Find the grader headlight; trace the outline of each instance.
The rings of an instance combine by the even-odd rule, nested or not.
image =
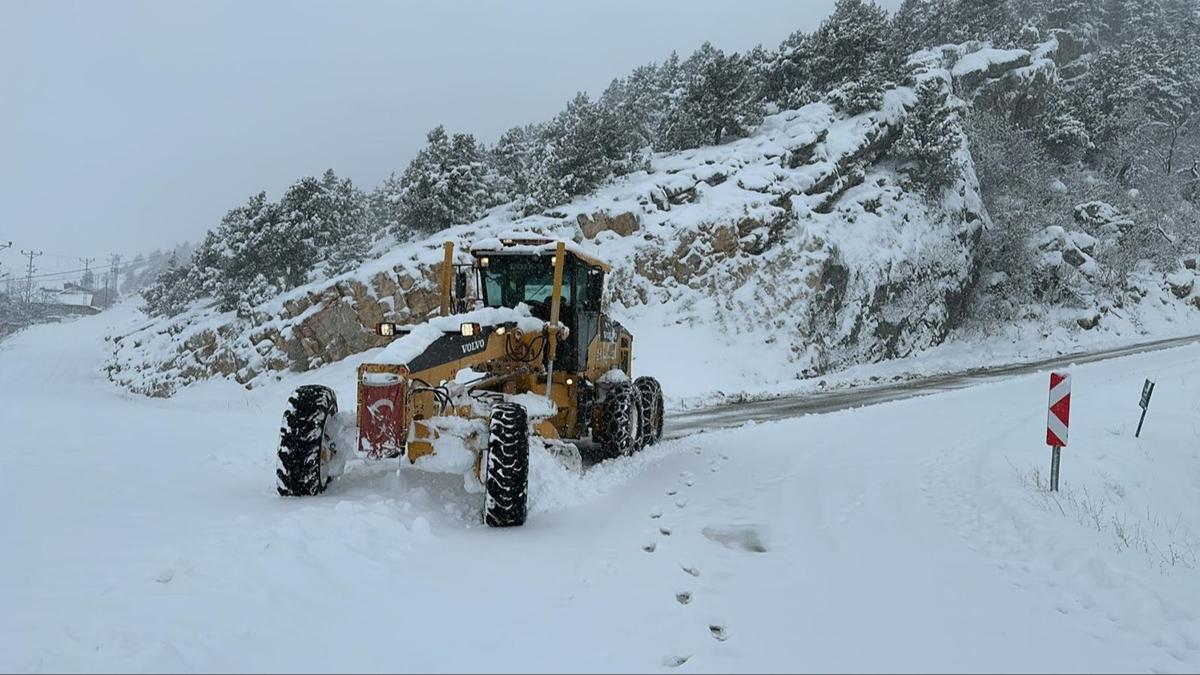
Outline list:
[[[376,331],[378,335],[385,337],[392,337],[396,335],[396,327],[394,323],[386,322],[377,323]]]
[[[482,329],[480,323],[465,322],[460,325],[460,332],[463,337],[476,337],[482,334]]]

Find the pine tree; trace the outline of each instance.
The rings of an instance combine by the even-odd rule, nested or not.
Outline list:
[[[819,99],[820,95],[815,91],[809,67],[812,61],[812,36],[802,31],[796,31],[784,40],[776,51],[767,54],[768,59],[764,66],[760,97],[764,102],[773,103],[781,109],[795,109],[811,103]]]
[[[401,224],[402,198],[404,191],[401,176],[393,172],[380,183],[371,193],[368,199],[369,219],[377,231],[385,231],[400,235],[406,234]]]
[[[873,2],[866,0],[838,0],[832,14],[822,23],[813,36],[811,71],[815,87],[821,91],[827,91],[850,80],[860,78],[872,66],[879,64],[887,49],[890,20],[886,11]]]
[[[267,201],[265,193],[260,192],[250,198],[245,205],[232,210],[223,219],[217,235],[224,245],[217,291],[220,310],[225,311],[239,309],[245,299],[251,297],[251,283],[260,295],[267,287],[281,290],[298,286],[305,282],[312,265],[311,242],[298,240],[293,236],[278,204]],[[256,279],[263,276],[264,283],[259,285]]]
[[[151,284],[141,292],[144,302],[142,310],[152,316],[174,316],[182,312],[195,297],[187,286],[188,276],[188,269],[180,265],[177,257],[174,252],[169,257],[166,265]]]
[[[956,0],[951,16],[952,31],[951,36],[954,41],[980,40],[993,43],[1001,46],[1010,41],[1020,24],[1010,8],[1009,0]]]
[[[891,20],[891,31],[889,37],[889,48],[896,59],[903,60],[913,53],[928,46],[926,42],[926,31],[930,18],[930,0],[903,0]]]
[[[868,69],[861,77],[847,82],[833,90],[827,95],[827,99],[834,108],[848,116],[854,116],[870,111],[878,110],[882,105],[884,91],[890,87],[892,83],[885,81],[880,74],[886,72],[886,68],[880,65]]]
[[[1042,21],[1046,27],[1066,29],[1078,37],[1093,42],[1098,41],[1103,34],[1108,31],[1105,11],[1101,0],[1059,0],[1048,3]]]
[[[489,172],[484,150],[470,134],[448,135],[442,126],[438,126],[427,134],[427,146],[418,153],[400,178],[400,192],[397,201],[394,227],[397,232],[432,233],[455,224],[468,223],[481,217],[485,210],[495,205],[495,176]]]
[[[616,117],[597,104],[592,103],[586,93],[579,92],[548,127],[546,132],[552,140],[551,151],[547,160],[548,176],[565,195],[569,197],[589,192],[610,176],[623,174],[629,170],[631,161],[627,130],[622,130]]]
[[[759,91],[746,60],[736,54],[730,56],[706,42],[683,64],[684,90],[675,107],[664,119],[659,135],[662,148],[672,150],[696,147],[707,143],[718,144],[727,136],[738,136],[746,134],[762,120],[763,110]]]
[[[917,101],[905,120],[903,131],[895,146],[896,154],[906,162],[906,169],[911,177],[932,196],[940,194],[943,189],[953,184],[962,174],[962,165],[955,156],[961,143],[956,120],[957,113],[948,105],[948,95],[943,81],[939,78],[928,78],[917,86]]]
[[[626,78],[616,78],[603,93],[598,103],[611,116],[624,145],[632,155],[641,149],[653,147],[656,139],[655,133],[667,102],[665,91],[659,89],[658,69],[655,63],[638,67]]]

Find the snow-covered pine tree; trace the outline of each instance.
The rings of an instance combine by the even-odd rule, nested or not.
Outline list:
[[[603,93],[598,103],[611,117],[621,139],[620,144],[626,145],[631,156],[642,149],[654,146],[657,126],[667,102],[666,93],[658,88],[659,80],[656,64],[649,64],[635,68],[628,77],[615,79]]]
[[[401,200],[404,190],[401,176],[392,171],[370,194],[367,199],[370,221],[377,232],[390,232],[403,239],[408,236],[401,225]]]
[[[951,37],[954,41],[978,40],[992,43],[997,46],[1006,46],[1021,24],[1013,12],[1009,0],[956,0],[950,13]]]
[[[547,127],[546,132],[551,142],[551,151],[547,161],[548,177],[568,198],[590,191],[610,176],[628,172],[628,140],[613,115],[607,114],[602,107],[592,102],[586,93],[579,92]],[[543,207],[552,205],[543,202]]]
[[[903,65],[909,55],[916,51],[941,45],[955,40],[958,27],[955,18],[955,7],[957,0],[903,0],[891,21],[891,31],[887,40],[888,48],[893,58],[899,65]]]
[[[222,221],[217,233],[223,244],[221,265],[217,291],[220,310],[225,311],[239,309],[245,299],[259,297],[268,288],[279,290],[295,287],[305,282],[312,263],[311,243],[294,238],[278,204],[267,201],[265,193],[260,192],[250,198],[246,204],[230,211]],[[266,282],[259,283],[255,280],[261,275]]]
[[[1052,0],[1045,3],[1044,14],[1040,21],[1048,28],[1059,28],[1069,30],[1076,36],[1093,43],[1098,41],[1108,30],[1103,0]]]
[[[917,101],[906,118],[903,131],[895,146],[896,153],[905,163],[905,170],[931,196],[939,195],[943,189],[953,184],[959,177],[963,169],[955,154],[961,144],[956,119],[957,113],[948,103],[946,84],[939,78],[927,78],[917,86]]]
[[[173,316],[181,313],[194,298],[187,286],[189,269],[180,265],[177,257],[173,251],[166,264],[154,281],[141,291],[144,302],[142,310],[152,316]]]
[[[296,250],[297,263],[310,270],[320,261],[328,258],[333,250],[351,233],[360,234],[365,228],[367,213],[364,196],[355,188],[349,179],[340,179],[330,168],[321,178],[307,177],[301,179],[289,187],[280,201],[282,220],[281,227],[292,237],[303,243],[305,248]]]
[[[325,198],[328,202],[331,227],[330,231],[334,238],[327,251],[323,251],[322,257],[326,259],[330,273],[338,274],[348,271],[366,259],[375,230],[367,197],[347,179],[330,181],[331,170],[323,181],[328,187]]]
[[[677,104],[665,118],[659,134],[662,148],[672,150],[690,148],[710,143],[718,144],[728,136],[739,136],[746,133],[761,121],[763,113],[758,84],[753,78],[748,64],[741,56],[734,54],[730,56],[706,42],[684,62],[682,69],[684,76],[684,92]]]
[[[848,81],[829,92],[826,98],[835,109],[848,116],[855,116],[869,111],[878,110],[882,104],[884,91],[893,84],[881,78],[881,73],[887,72],[887,68],[881,64],[869,67],[861,77]]]
[[[823,21],[813,36],[810,70],[816,90],[825,92],[847,81],[861,77],[871,67],[880,63],[879,56],[887,51],[890,20],[887,12],[871,0],[838,0],[832,14]]]
[[[438,126],[427,134],[427,146],[419,151],[400,178],[400,190],[395,217],[397,231],[427,234],[446,228],[453,224],[472,222],[482,216],[485,210],[495,205],[495,177],[489,170],[483,149],[470,134],[448,135],[442,126]]]
[[[1106,33],[1103,37],[1110,45],[1130,45],[1156,33],[1164,27],[1164,12],[1161,0],[1105,0],[1104,11]]]
[[[814,89],[810,70],[812,47],[812,36],[802,31],[795,31],[784,40],[777,51],[767,53],[768,59],[763,72],[760,97],[764,102],[773,103],[781,110],[795,109],[819,100],[820,96]]]

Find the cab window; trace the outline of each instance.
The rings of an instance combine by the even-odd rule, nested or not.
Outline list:
[[[552,298],[554,269],[552,257],[536,256],[515,256],[497,255],[489,258],[489,264],[481,270],[482,275],[485,305],[491,307],[513,307],[522,302],[535,306],[548,306]],[[562,292],[562,303],[567,304],[572,302],[575,285],[570,277],[564,273]]]

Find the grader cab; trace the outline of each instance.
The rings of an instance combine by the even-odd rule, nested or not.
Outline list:
[[[391,341],[375,359],[357,368],[357,452],[372,460],[400,457],[401,466],[464,475],[466,489],[484,493],[483,519],[489,526],[516,526],[526,521],[530,452],[547,452],[575,469],[581,465],[577,441],[590,441],[606,458],[627,455],[662,438],[663,402],[660,384],[651,377],[632,378],[632,335],[604,312],[603,292],[608,266],[566,242],[516,237],[478,242],[470,250],[469,262],[456,263],[453,243],[445,244],[441,278],[441,314],[413,327],[383,322],[376,330]],[[297,388],[283,419],[277,469],[278,492],[287,497],[323,493],[350,449],[338,447],[331,425],[338,409],[334,391],[319,384]]]

